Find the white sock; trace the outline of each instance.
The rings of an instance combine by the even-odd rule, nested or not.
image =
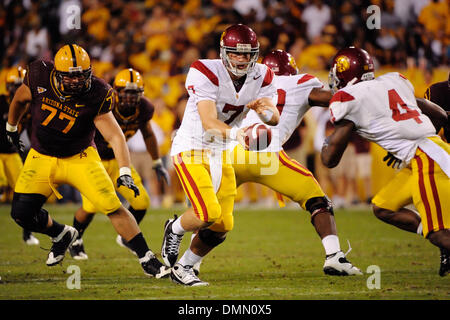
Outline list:
[[[341,250],[340,247],[339,239],[337,235],[328,235],[322,239],[322,243],[324,247],[326,254],[327,255],[335,253]]]
[[[188,248],[183,255],[179,261],[180,264],[184,266],[188,265],[192,266],[198,262],[201,261],[202,257],[195,254]]]
[[[181,225],[181,217],[177,219],[176,219],[172,225],[172,232],[179,235],[183,235],[186,231]]]
[[[423,235],[423,227],[421,221],[417,229],[416,233],[420,235]]]

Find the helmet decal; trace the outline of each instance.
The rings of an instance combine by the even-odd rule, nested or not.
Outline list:
[[[336,58],[336,70],[339,72],[343,72],[349,69],[350,69],[350,61],[348,57],[344,55],[342,55]]]

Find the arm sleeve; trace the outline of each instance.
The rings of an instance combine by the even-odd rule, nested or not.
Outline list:
[[[274,82],[274,74],[272,70],[266,66],[266,71],[261,87],[258,94],[257,99],[267,97],[271,99],[273,99],[277,92]]]
[[[309,96],[313,88],[323,88],[323,84],[320,80],[315,77],[308,74],[305,74],[297,81],[297,85],[294,89],[292,93],[295,95],[295,101],[299,103],[299,104],[303,106],[305,105],[309,105]]]
[[[358,123],[357,119],[357,115],[354,109],[356,102],[355,98],[350,94],[342,90],[335,93],[330,101],[330,119],[333,124],[343,119],[349,120],[355,123]]]
[[[209,100],[216,101],[217,98],[218,86],[211,82],[211,80],[201,72],[196,69],[191,68],[188,73],[186,80],[185,85],[190,97],[194,98],[196,105],[200,101],[205,100]]]

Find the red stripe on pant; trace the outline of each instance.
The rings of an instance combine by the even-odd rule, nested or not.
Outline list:
[[[303,172],[300,168],[296,167],[296,165],[301,166],[299,167],[304,168],[299,164],[293,163],[289,163],[285,160],[282,158],[281,154],[288,159],[290,158],[282,151],[279,155],[279,158],[282,164],[291,169],[305,176],[311,176],[311,174],[306,172]],[[306,168],[305,170],[307,170]]]
[[[199,217],[199,214],[197,206],[193,199],[185,182],[179,168],[179,164],[176,163],[175,157],[173,157],[172,156],[175,169],[176,170],[184,189],[190,201],[196,215]]]
[[[433,223],[432,219],[430,206],[428,201],[425,187],[424,183],[423,170],[423,165],[422,160],[419,156],[415,156],[418,166],[419,184],[419,188],[422,200],[423,200],[426,213],[427,221],[428,231],[433,230]]]
[[[206,205],[196,184],[194,180],[187,169],[187,168],[182,159],[181,154],[178,154],[177,157],[184,174],[188,180],[188,182],[194,192],[194,193],[200,204],[202,210],[204,221],[208,221],[208,214]]]
[[[444,227],[442,215],[442,211],[438,192],[435,180],[434,173],[434,167],[435,163],[433,159],[431,159],[427,154],[427,156],[429,163],[429,173],[430,183],[433,195],[434,201],[436,205],[436,210],[438,222],[439,230],[445,229],[444,228]]]

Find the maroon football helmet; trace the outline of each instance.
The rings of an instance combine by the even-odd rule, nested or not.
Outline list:
[[[237,24],[229,27],[223,32],[220,41],[220,56],[225,66],[230,72],[239,77],[244,75],[251,71],[254,67],[258,58],[259,52],[259,43],[256,34],[252,29],[245,25]],[[229,59],[228,53],[243,54],[249,54],[249,61],[245,62],[241,62]]]
[[[267,54],[262,61],[262,63],[269,67],[277,76],[283,75],[285,76],[298,74],[298,69],[296,65],[295,61],[292,55],[287,52],[283,50],[277,49],[279,50],[274,50]]]
[[[339,50],[333,59],[332,63],[332,67],[329,74],[329,85],[332,91],[335,91],[349,85],[351,85],[361,81],[370,80],[374,79],[374,65],[371,57],[365,50],[353,47],[350,47]]]

